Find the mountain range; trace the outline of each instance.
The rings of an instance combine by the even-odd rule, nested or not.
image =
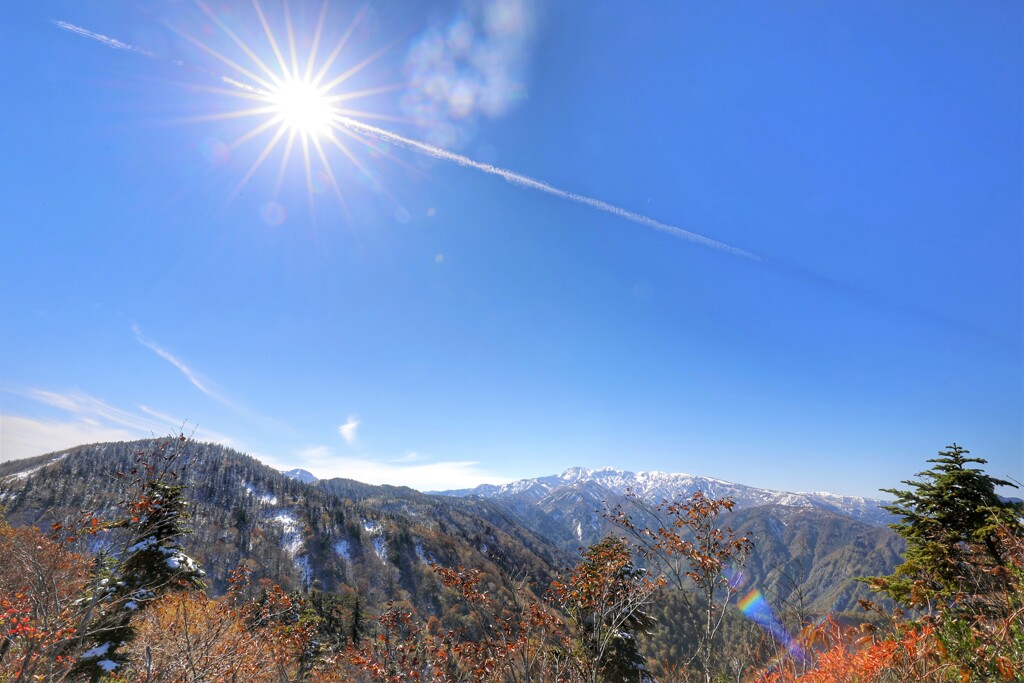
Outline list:
[[[754,540],[754,551],[742,569],[748,580],[779,606],[796,606],[808,613],[849,610],[868,593],[854,577],[887,573],[899,562],[900,542],[884,524],[891,520],[876,500],[823,493],[790,493],[766,490],[693,475],[599,469],[570,468],[561,474],[466,490],[424,493],[403,487],[370,485],[343,478],[319,479],[303,469],[280,472],[242,453],[214,444],[188,443],[188,466],[180,473],[191,505],[193,533],[182,542],[206,570],[214,592],[224,591],[228,573],[241,563],[251,567],[256,579],[269,579],[289,589],[355,593],[372,609],[392,600],[404,600],[429,613],[443,612],[440,585],[429,563],[479,568],[498,592],[513,578],[527,577],[539,594],[585,548],[613,530],[603,513],[616,506],[684,499],[698,489],[713,497],[730,496],[738,505],[722,521]],[[0,502],[10,523],[45,526],[73,518],[85,510],[110,510],[116,503],[122,483],[117,473],[129,470],[136,454],[157,447],[155,440],[82,446],[28,459],[0,463]]]
[[[695,475],[658,472],[631,472],[612,468],[588,469],[576,466],[556,475],[440,493],[448,496],[492,501],[521,524],[535,530],[567,552],[591,545],[616,529],[604,516],[618,505],[628,512],[639,504],[649,510],[663,502],[685,500],[698,490],[713,498],[731,498],[736,509],[722,518],[722,523],[754,540],[754,550],[743,569],[765,595],[772,595],[779,604],[799,601],[802,609],[819,614],[853,609],[858,599],[871,597],[863,584],[855,582],[853,577],[888,573],[899,561],[900,541],[886,525],[896,520],[881,507],[887,501],[826,493],[796,493],[768,490]]]
[[[880,507],[889,501],[821,492],[795,493],[758,488],[711,478],[679,473],[651,472],[632,472],[610,468],[591,469],[572,467],[557,475],[521,480],[501,485],[482,485],[472,489],[442,491],[442,495],[463,497],[470,496],[502,501],[514,505],[534,505],[543,509],[557,510],[566,497],[577,495],[583,499],[606,501],[634,495],[646,505],[655,505],[665,500],[674,501],[688,497],[698,490],[714,498],[731,498],[739,509],[767,505],[825,510],[873,525],[884,525],[894,521],[892,515]]]

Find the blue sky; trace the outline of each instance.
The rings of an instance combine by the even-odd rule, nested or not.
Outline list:
[[[273,51],[252,4],[165,2],[36,2],[6,7],[0,44],[8,68],[0,110],[5,150],[0,170],[4,209],[0,255],[0,395],[3,459],[24,457],[85,442],[164,434],[181,425],[282,467],[304,467],[318,474],[436,489],[549,474],[576,465],[687,472],[772,488],[873,495],[924,468],[924,460],[954,440],[988,461],[991,474],[1024,479],[1024,8],[1018,3],[635,3],[457,2],[329,3],[315,65],[352,29],[326,78],[358,68],[332,92],[362,95],[344,103],[351,119],[632,212],[633,219],[425,154],[394,139],[337,131],[343,150],[323,142],[336,192],[313,150],[309,183],[299,142],[285,161],[282,142],[249,174],[277,127],[241,141],[273,114],[212,118],[255,106],[241,96],[262,74],[253,57],[276,69]],[[298,55],[309,54],[322,6],[295,1],[290,15]],[[650,228],[637,215],[756,254],[750,258]],[[274,3],[264,3],[265,19],[287,60],[286,17]]]

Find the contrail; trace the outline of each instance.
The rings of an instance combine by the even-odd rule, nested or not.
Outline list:
[[[340,116],[334,119],[335,123],[352,131],[404,147],[423,154],[500,177],[510,183],[584,205],[620,218],[664,232],[672,236],[759,262],[768,263],[767,259],[742,249],[676,226],[670,225],[597,199],[558,188],[537,179],[489,164],[476,161],[468,157],[349,118]],[[156,54],[144,49],[64,21],[53,20],[54,24],[60,28],[97,41],[111,48],[135,53],[154,59]],[[218,76],[222,82],[244,92],[261,95],[267,94],[264,90],[225,76]],[[175,60],[175,65],[184,66],[182,62]],[[201,71],[217,76],[203,69],[196,67]]]
[[[226,76],[220,75],[202,67],[187,63],[178,59],[166,59],[158,57],[154,52],[90,30],[62,20],[52,20],[53,24],[62,29],[96,41],[110,48],[133,53],[153,59],[166,62],[178,67],[188,69],[208,75],[238,90],[264,96],[268,95],[267,91]]]
[[[336,123],[352,131],[368,135],[383,141],[399,145],[430,156],[497,176],[515,185],[544,192],[550,195],[585,205],[595,209],[666,233],[675,237],[727,252],[734,255],[766,263],[767,259],[742,249],[619,207],[597,199],[558,188],[537,179],[489,164],[476,161],[468,157],[352,119],[340,116],[335,118]]]
[[[111,48],[121,50],[132,52],[149,57],[155,57],[154,53],[144,49],[92,31],[70,23],[54,19],[53,23],[60,28],[77,34],[97,41]]]
[[[977,326],[969,326],[940,314],[922,309],[885,295],[858,287],[817,273],[811,270],[771,260],[745,250],[610,204],[601,200],[561,189],[544,182],[516,172],[473,160],[468,157],[349,118],[338,116],[332,122],[353,132],[398,145],[429,156],[500,177],[510,183],[578,203],[623,219],[661,231],[672,236],[771,266],[818,285],[828,287],[852,297],[867,301],[879,307],[910,314],[933,323],[938,323],[962,333],[966,330],[976,336],[1005,345],[1020,345],[1016,340],[1001,337]],[[111,48],[153,58],[160,59],[153,52],[60,20],[53,20],[53,24],[62,29],[99,42]],[[182,61],[175,59],[169,63],[212,76],[225,84],[250,95],[269,95],[263,89]]]

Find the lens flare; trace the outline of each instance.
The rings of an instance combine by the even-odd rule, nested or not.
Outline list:
[[[327,155],[332,147],[343,155],[355,170],[353,177],[372,191],[390,196],[377,174],[358,159],[345,141],[355,142],[357,151],[375,158],[383,156],[414,171],[418,171],[392,154],[391,145],[503,178],[509,183],[576,203],[680,238],[751,260],[772,264],[768,259],[742,249],[597,199],[562,189],[526,175],[475,160],[455,152],[369,124],[364,119],[403,121],[391,116],[349,108],[347,102],[402,88],[402,83],[349,91],[351,79],[392,48],[386,45],[332,77],[331,71],[346,59],[340,58],[368,9],[362,8],[326,56],[321,56],[321,41],[327,21],[328,1],[323,0],[311,42],[297,41],[287,1],[282,5],[286,40],[280,42],[258,0],[251,1],[264,37],[248,43],[202,0],[194,0],[198,7],[246,58],[231,58],[203,40],[169,25],[181,38],[230,69],[234,76],[220,75],[200,66],[196,70],[216,76],[220,85],[192,87],[232,97],[251,105],[218,113],[188,117],[182,122],[221,121],[254,117],[259,121],[218,153],[218,158],[227,159],[238,147],[257,138],[270,137],[228,197],[234,199],[275,151],[283,147],[271,203],[275,204],[294,152],[301,156],[305,172],[307,200],[315,218],[314,195],[321,191],[320,182],[325,178],[351,223],[352,218]],[[155,58],[154,53],[65,22],[55,22],[59,27],[116,48]],[[493,26],[517,27],[517,15],[508,8],[493,16]],[[268,223],[283,221],[285,216],[273,209]],[[395,220],[408,219],[404,208]],[[275,60],[263,60],[268,48]]]
[[[749,619],[764,629],[801,662],[803,658],[803,651],[786,630],[774,614],[770,606],[758,589],[751,589],[738,603],[739,610]]]

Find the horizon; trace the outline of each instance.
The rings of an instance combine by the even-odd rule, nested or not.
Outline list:
[[[97,442],[195,429],[195,438],[230,446],[276,468],[437,490],[519,480],[589,462],[636,471],[688,472],[765,489],[872,497],[913,477],[955,440],[996,477],[1024,481],[1024,38],[1024,7],[1018,4],[814,6],[685,3],[627,9],[575,0],[554,6],[532,0],[298,4],[294,7],[226,0],[215,5],[46,0],[9,7],[1,44],[13,68],[0,116],[11,143],[0,177],[7,196],[0,265],[0,462]]]
[[[268,462],[257,456],[214,441],[203,441],[190,437],[186,437],[198,444],[218,446],[232,450],[241,455],[254,458],[262,464],[290,478],[293,471],[312,475],[316,481],[340,478],[359,482],[363,484],[393,486],[409,488],[425,494],[445,494],[470,491],[485,486],[500,487],[521,482],[555,478],[565,479],[567,474],[579,471],[589,476],[606,472],[640,477],[646,475],[663,475],[673,477],[688,477],[775,493],[784,493],[800,495],[814,495],[869,499],[888,503],[892,498],[851,494],[828,490],[814,490],[776,489],[758,486],[741,481],[730,481],[691,472],[678,472],[659,470],[630,470],[612,466],[587,467],[580,465],[571,466],[560,471],[525,476],[521,478],[498,482],[483,482],[474,486],[432,489],[417,485],[413,478],[403,481],[367,481],[345,475],[322,476],[303,467],[289,467]],[[82,444],[21,459],[50,456],[62,456],[68,451],[111,443],[124,443],[158,441],[175,436],[171,434],[163,437],[151,437],[129,441],[101,442]],[[1008,487],[997,487],[997,492],[1005,498],[1014,498],[1004,494],[1018,490]],[[14,462],[14,460],[2,460],[1,462]]]

